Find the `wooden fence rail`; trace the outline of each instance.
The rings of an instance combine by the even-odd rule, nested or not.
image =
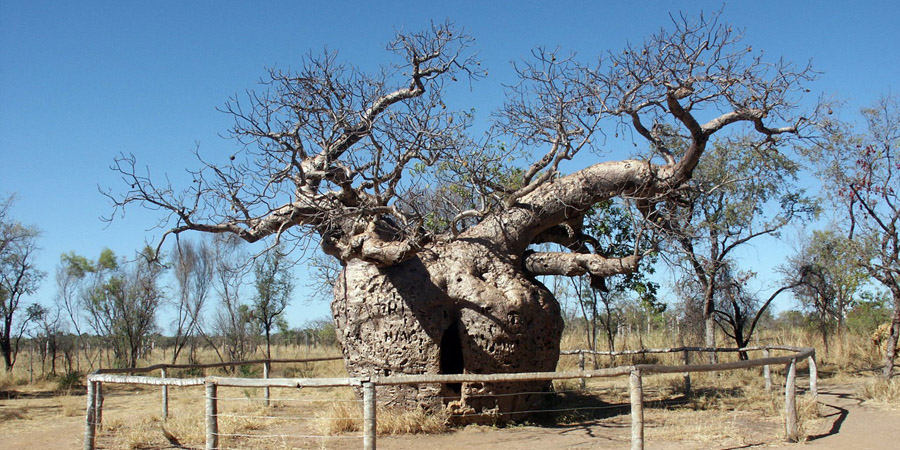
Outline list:
[[[94,450],[97,425],[102,422],[102,384],[107,383],[170,386],[206,386],[206,450],[218,449],[217,390],[220,386],[262,388],[279,387],[283,388],[361,386],[363,394],[363,447],[367,450],[374,450],[376,443],[375,386],[386,385],[540,381],[628,376],[631,408],[631,449],[638,450],[644,449],[643,396],[643,377],[652,374],[705,372],[742,369],[764,366],[768,386],[772,385],[768,368],[771,364],[786,366],[785,401],[785,439],[795,442],[799,437],[796,406],[796,365],[798,360],[808,359],[810,371],[810,394],[817,395],[817,374],[814,349],[805,347],[765,346],[766,347],[722,348],[681,347],[668,349],[648,349],[617,352],[601,352],[585,350],[565,351],[563,355],[586,354],[627,355],[651,353],[727,352],[763,351],[763,358],[713,364],[690,364],[689,356],[684,357],[685,365],[637,364],[592,370],[581,369],[576,371],[494,374],[396,375],[384,377],[350,378],[268,378],[268,369],[262,379],[208,376],[203,378],[171,378],[165,376],[165,370],[176,365],[160,365],[137,369],[107,369],[90,374],[87,379],[87,406],[84,445],[84,450]],[[229,364],[326,361],[333,358],[318,358],[314,360],[259,360]],[[123,372],[144,373],[152,370],[162,370],[162,377],[118,375]],[[784,356],[769,356],[772,349],[791,353]],[[166,415],[168,399],[163,397],[163,410]],[[180,368],[192,368],[198,365],[177,365]],[[210,364],[203,367],[220,367],[224,364]],[[686,382],[688,389],[690,381],[688,377]]]
[[[160,370],[160,379],[166,379],[168,370],[173,369],[193,369],[191,370],[253,365],[260,364],[262,368],[262,375],[264,379],[268,378],[270,370],[272,364],[307,363],[342,360],[341,356],[329,357],[310,358],[300,359],[263,359],[201,364],[160,364],[139,368],[115,368],[99,369],[93,373],[98,374],[145,373]],[[164,421],[168,419],[168,386],[173,384],[164,383],[155,383],[161,386],[161,416]],[[265,406],[269,406],[270,393],[269,388],[265,387],[264,394]]]

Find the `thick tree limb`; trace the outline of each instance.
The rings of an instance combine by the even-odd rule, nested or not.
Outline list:
[[[537,252],[526,255],[524,263],[525,270],[534,275],[554,275],[575,276],[589,274],[600,277],[605,277],[633,272],[637,268],[641,256],[633,255],[621,258],[607,258],[602,255],[558,252]]]

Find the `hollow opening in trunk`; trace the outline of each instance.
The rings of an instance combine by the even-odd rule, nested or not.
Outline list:
[[[440,344],[440,374],[462,374],[464,371],[464,362],[460,337],[460,324],[458,319],[452,322],[445,331],[442,336]],[[448,383],[445,387],[458,396],[461,392],[461,383]]]

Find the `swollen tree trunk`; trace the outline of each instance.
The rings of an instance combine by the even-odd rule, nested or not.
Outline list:
[[[529,246],[545,239],[545,232],[570,219],[577,218],[613,188],[626,193],[638,186],[653,185],[655,168],[633,161],[602,163],[551,182],[522,197],[518,204],[488,217],[451,240],[432,242],[408,257],[391,261],[393,255],[403,255],[402,243],[379,241],[373,234],[358,252],[362,257],[346,258],[343,270],[335,285],[332,313],[348,371],[354,376],[385,376],[397,373],[498,373],[555,371],[563,325],[559,304],[549,290],[535,279],[536,275],[554,274],[607,276],[634,270],[640,257],[607,258],[597,254],[530,252]],[[483,412],[499,414],[530,409],[546,399],[552,383],[543,381],[527,383],[479,383],[439,386],[399,386],[382,388],[377,397],[382,404],[437,406],[443,399],[454,412]]]
[[[556,370],[563,324],[558,303],[547,288],[523,272],[521,261],[496,252],[497,248],[486,242],[458,240],[450,243],[435,245],[399,265],[381,269],[369,263],[354,259],[346,265],[336,285],[332,313],[348,370],[354,376],[433,373],[438,374],[531,372]],[[541,402],[551,387],[549,381],[508,384],[467,383],[462,385],[390,386],[378,391],[379,402],[387,405],[436,407],[444,400],[454,412],[487,411],[505,412],[526,409]],[[527,394],[492,397],[515,392]]]

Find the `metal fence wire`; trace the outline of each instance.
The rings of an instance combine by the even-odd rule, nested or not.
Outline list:
[[[591,379],[628,377],[628,402],[620,405],[597,402],[545,402],[546,408],[502,414],[508,418],[518,414],[572,414],[586,416],[629,412],[631,421],[631,449],[644,449],[644,403],[664,404],[663,394],[656,388],[645,389],[644,380],[648,375],[680,373],[684,376],[682,390],[687,393],[691,388],[690,373],[720,371],[762,367],[767,391],[772,389],[770,365],[785,366],[785,439],[795,442],[799,437],[796,401],[796,366],[798,361],[808,360],[811,396],[817,396],[817,373],[814,348],[777,346],[738,348],[687,347],[610,352],[582,350],[566,351],[562,354],[578,356],[579,369],[571,371],[502,374],[405,375],[365,378],[268,378],[271,364],[319,361],[335,358],[319,358],[315,360],[263,360],[230,363],[234,365],[263,364],[263,378],[216,377],[178,378],[166,376],[173,368],[204,369],[228,364],[192,365],[160,365],[147,368],[100,370],[88,376],[84,450],[118,447],[116,429],[123,420],[115,416],[125,407],[113,401],[104,406],[103,385],[108,384],[161,386],[160,417],[146,420],[147,428],[160,429],[171,446],[183,448],[187,440],[208,450],[326,448],[337,442],[341,448],[360,447],[368,450],[376,448],[376,386],[461,383],[556,381],[559,386],[551,392],[519,392],[499,395],[552,395],[556,398],[598,398],[609,393],[609,388],[587,383]],[[584,369],[588,355],[622,356],[654,354],[682,354],[684,365],[634,364],[591,370]],[[761,358],[709,364],[690,364],[690,355],[697,352],[761,352]],[[145,373],[160,370],[160,377],[129,375],[123,373]],[[110,431],[98,437],[97,429],[105,426]],[[570,388],[566,380],[580,382],[580,387]],[[450,419],[483,414],[468,412]],[[179,389],[179,394],[170,399],[170,389]],[[788,354],[771,357],[772,350]],[[647,401],[648,393],[657,400]],[[362,391],[362,399],[355,394]]]

